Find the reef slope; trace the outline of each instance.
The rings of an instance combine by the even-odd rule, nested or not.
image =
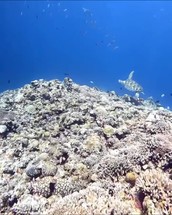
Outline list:
[[[79,85],[66,77],[62,82],[58,80],[47,81],[43,80],[36,80],[18,89],[0,94],[0,214],[42,214],[61,215],[65,214],[94,215],[135,215],[172,214],[172,112],[161,107],[158,107],[149,101],[137,101],[133,98],[128,96],[120,97],[113,92],[104,92],[97,89]]]

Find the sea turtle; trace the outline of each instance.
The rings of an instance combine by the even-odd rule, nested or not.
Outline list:
[[[128,79],[124,80],[118,80],[118,82],[122,84],[127,90],[132,91],[136,93],[135,96],[138,97],[139,97],[139,93],[143,93],[143,89],[142,86],[141,86],[136,82],[132,79],[134,71],[131,71],[128,77]]]

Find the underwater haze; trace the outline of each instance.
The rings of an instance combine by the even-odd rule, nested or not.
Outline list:
[[[0,24],[1,28],[0,39],[0,91],[2,91],[19,88],[35,79],[44,79],[48,80],[55,79],[63,80],[67,76],[77,83],[99,88],[106,91],[114,91],[121,95],[128,94],[134,96],[134,92],[129,91],[122,86],[117,80],[126,80],[130,72],[134,70],[133,79],[143,87],[144,93],[139,95],[145,99],[153,97],[154,101],[161,104],[165,107],[172,109],[172,1],[0,1]]]

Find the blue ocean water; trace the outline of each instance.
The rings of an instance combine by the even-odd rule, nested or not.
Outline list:
[[[120,95],[127,93],[133,95],[133,93],[126,90],[118,83],[118,79],[126,79],[131,71],[135,71],[133,78],[136,81],[144,88],[144,95],[140,95],[145,99],[152,96],[155,101],[159,100],[163,106],[172,108],[172,19],[172,1],[0,1],[0,91],[21,87],[33,80],[42,78],[47,80],[54,79],[63,80],[65,76],[71,77],[75,83],[95,86],[105,91],[114,90]]]

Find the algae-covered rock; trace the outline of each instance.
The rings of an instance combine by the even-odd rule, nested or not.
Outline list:
[[[102,147],[102,142],[100,138],[97,134],[93,134],[89,136],[88,136],[84,142],[83,146],[84,148],[85,149],[91,152],[96,151],[100,151]]]
[[[104,125],[103,131],[105,135],[109,138],[113,136],[115,132],[115,130],[112,126],[108,125]]]

